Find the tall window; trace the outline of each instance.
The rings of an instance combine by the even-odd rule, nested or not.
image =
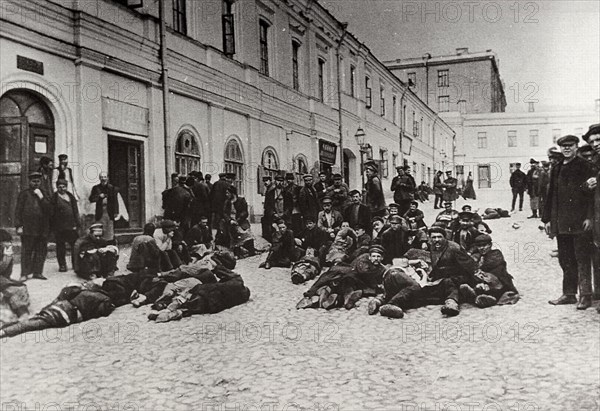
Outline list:
[[[416,86],[416,72],[409,72],[408,75],[408,83],[409,87],[413,87]]]
[[[382,117],[384,117],[386,113],[385,108],[385,91],[383,87],[380,87],[380,112]]]
[[[478,165],[478,187],[481,188],[491,188],[491,183],[490,166],[488,165]]]
[[[353,64],[350,67],[350,86],[351,96],[353,97],[357,97],[356,88],[356,68]]]
[[[296,41],[292,41],[292,66],[293,86],[294,90],[300,90],[299,75],[299,54],[300,44]]]
[[[448,87],[449,85],[449,70],[438,70],[438,87]]]
[[[395,171],[398,164],[398,153],[394,152],[392,155],[392,166]]]
[[[553,144],[556,144],[557,140],[557,139],[561,137],[561,129],[554,129],[552,130]]]
[[[236,138],[231,138],[228,142],[225,149],[224,164],[225,172],[230,173],[235,173],[236,177],[234,181],[234,185],[237,189],[239,195],[243,195],[243,184],[242,184],[244,177],[244,162],[241,148]]]
[[[223,36],[223,51],[226,56],[232,57],[235,53],[235,39],[234,20],[234,16],[232,10],[233,0],[224,0],[223,3],[222,28]]]
[[[538,147],[539,145],[539,130],[530,130],[530,147]]]
[[[421,165],[421,181],[426,181],[426,166],[423,162]]]
[[[449,110],[449,96],[439,96],[438,99],[438,111],[441,112],[448,112]]]
[[[324,97],[325,84],[324,86],[325,78],[325,61],[322,59],[318,59],[318,96],[319,100],[323,102],[325,95]]]
[[[508,143],[508,147],[517,147],[517,132],[514,130],[509,130],[507,135]]]
[[[388,153],[387,149],[380,149],[380,155],[381,167],[380,167],[382,175],[383,178],[387,178],[389,174],[389,166]]]
[[[260,54],[260,73],[267,76],[269,75],[269,59],[268,40],[268,36],[269,24],[264,20],[259,20],[259,32]]]
[[[467,108],[466,104],[466,100],[459,100],[457,104],[458,104],[458,109],[461,114],[466,114]]]
[[[477,138],[478,146],[479,149],[487,149],[487,133],[485,132],[478,132]]]
[[[262,158],[262,165],[264,169],[264,176],[270,176],[272,179],[274,181],[277,174],[279,174],[279,165],[278,161],[277,156],[274,149],[269,147],[264,150]]]
[[[420,126],[416,116],[416,114],[417,113],[413,112],[413,135],[415,138],[419,138],[420,136]]]
[[[371,80],[367,75],[365,78],[365,94],[366,108],[371,108],[372,106],[372,97]]]
[[[186,35],[187,33],[186,10],[186,0],[173,0],[173,29],[177,32]]]
[[[175,149],[175,171],[180,174],[187,175],[192,171],[200,171],[201,167],[199,146],[194,136],[190,131],[184,130],[178,136]]]
[[[397,114],[398,116],[397,109],[397,96],[394,95],[392,98],[392,104],[393,122],[395,124],[397,124]]]

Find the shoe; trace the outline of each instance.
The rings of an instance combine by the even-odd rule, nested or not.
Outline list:
[[[513,207],[510,212],[514,212],[515,210]]]
[[[322,307],[325,302],[329,297],[331,290],[329,287],[325,286],[317,290],[317,292],[319,299],[319,306]]]
[[[392,318],[399,319],[404,317],[404,313],[402,309],[399,307],[394,305],[388,304],[381,306],[380,310],[379,308],[380,315],[388,318]]]
[[[494,297],[490,295],[484,294],[477,296],[475,300],[475,305],[480,308],[485,308],[490,307],[497,304],[497,299]]]
[[[338,296],[338,294],[330,294],[327,298],[321,305],[321,307],[327,310],[334,308],[335,308],[337,302]]]
[[[459,313],[459,306],[457,302],[455,300],[451,299],[447,299],[445,302],[444,306],[441,307],[441,313],[446,316],[449,317],[457,316]]]
[[[573,295],[563,295],[557,299],[548,301],[549,304],[554,305],[559,305],[576,304],[577,300],[575,296]]]
[[[155,310],[152,310],[148,315],[148,319],[151,320],[156,320],[156,319],[158,316],[159,312]]]
[[[26,282],[28,279],[28,277],[26,276],[21,276],[18,281],[22,282]]]
[[[535,214],[532,215],[528,217],[527,218],[527,219],[540,218]]]
[[[292,275],[291,280],[293,284],[301,284],[305,282],[306,280],[306,279],[303,275],[296,273]]]
[[[591,296],[587,295],[588,296],[581,296],[579,299],[579,301],[576,307],[577,310],[585,310],[590,307],[592,306]]]
[[[524,210],[521,208],[518,210],[521,212]]]
[[[344,304],[344,308],[348,310],[353,309],[356,303],[356,302],[362,298],[363,292],[362,290],[358,290],[351,292],[346,298]]]
[[[310,297],[305,297],[299,301],[296,306],[296,309],[303,309],[312,308],[314,304],[313,299]],[[318,299],[317,302],[318,304]]]
[[[373,315],[377,313],[379,311],[380,307],[382,304],[381,300],[379,298],[375,298],[371,300],[368,305],[368,313],[369,315]]]
[[[142,305],[147,301],[147,297],[145,295],[141,295],[131,301],[132,305],[136,308],[138,308]]]
[[[559,254],[558,251],[559,250],[553,250],[548,254],[553,258],[557,258]]]
[[[463,302],[472,303],[474,303],[476,299],[477,295],[475,291],[472,287],[467,284],[461,284],[459,288],[459,292],[460,298]]]
[[[59,265],[59,272],[67,272],[67,267],[65,265],[61,265],[60,267]]]
[[[36,274],[38,275],[33,275],[33,278],[36,279],[43,280],[47,280],[47,278],[41,274]]]

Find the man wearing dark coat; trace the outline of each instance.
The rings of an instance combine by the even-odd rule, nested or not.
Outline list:
[[[319,180],[314,184],[315,191],[316,190],[319,201],[323,200],[322,199],[326,194],[329,184],[327,180],[327,174],[324,172],[320,172],[318,176]]]
[[[587,180],[595,175],[591,165],[586,161],[576,156],[577,145],[579,141],[578,137],[571,135],[558,138],[557,142],[565,159],[551,170],[550,184],[542,220],[546,225],[546,231],[552,237],[557,236],[559,264],[563,270],[563,295],[557,299],[548,302],[553,305],[568,304],[575,304],[577,301],[575,296],[579,287],[579,301],[577,305],[577,310],[585,310],[591,306],[592,287],[591,282],[591,260],[590,256],[593,251],[593,243],[592,230],[594,215],[593,199],[587,187]]]
[[[515,211],[515,206],[518,195],[519,198],[519,211],[522,211],[523,205],[523,197],[527,184],[527,178],[526,174],[521,171],[521,163],[516,163],[515,165],[516,169],[512,173],[510,179],[510,184],[513,196],[512,200],[511,211]]]
[[[50,228],[50,220],[51,210],[50,197],[46,197],[42,192],[40,188],[42,175],[38,172],[34,172],[29,175],[29,188],[20,192],[17,200],[15,212],[15,224],[17,232],[21,237],[22,246],[21,257],[21,281],[26,280],[29,275],[33,275],[33,278],[45,280],[48,279],[42,274],[47,253],[47,245]]]
[[[402,226],[402,218],[396,215],[391,217],[389,222],[391,227],[383,233],[381,237],[381,243],[385,250],[384,264],[391,264],[393,259],[401,257],[409,249],[408,242],[408,235]]]
[[[433,193],[435,197],[434,200],[434,209],[437,209],[442,207],[443,197],[443,186],[442,179],[441,179],[443,174],[442,171],[437,171],[436,175],[434,176],[433,185]]]
[[[317,226],[323,229],[329,233],[332,240],[340,229],[343,221],[343,216],[337,210],[333,209],[332,202],[332,198],[325,196],[322,201],[323,210],[319,211],[317,221]]]
[[[538,218],[538,211],[540,204],[539,205],[540,189],[539,184],[540,178],[539,161],[532,158],[530,161],[530,169],[526,175],[527,180],[527,192],[530,198],[530,206],[532,211],[532,215],[527,218]]]
[[[65,154],[60,154],[58,157],[59,162],[58,166],[54,170],[53,174],[52,183],[54,188],[58,179],[63,179],[67,181],[69,189],[77,201],[79,201],[79,196],[76,189],[74,178],[74,173],[71,167],[68,166],[68,156]]]
[[[414,193],[416,189],[416,185],[414,179],[408,173],[407,175],[408,166],[397,166],[396,168],[398,175],[393,178],[390,189],[394,194],[394,202],[399,205],[399,211],[400,215],[404,215],[408,211],[410,204],[414,199]]]
[[[313,175],[308,173],[303,176],[304,182],[304,186],[299,190],[298,199],[298,206],[302,216],[308,216],[312,217],[316,222],[321,206],[318,197],[317,193],[313,186]]]
[[[291,223],[290,228],[296,233],[301,231],[304,224],[303,219],[303,215],[300,208],[299,201],[299,197],[300,191],[302,187],[297,184],[296,185],[294,173],[285,173],[285,183],[284,190],[290,194],[291,194],[293,201],[293,206],[291,216]]]
[[[377,216],[381,217],[385,216],[386,210],[386,204],[381,181],[378,175],[378,167],[376,163],[372,161],[369,161],[364,164],[367,181],[365,184],[366,196],[366,204],[369,208],[373,217]]]
[[[594,299],[600,299],[600,263],[597,262],[600,260],[600,184],[597,183],[600,178],[600,171],[594,177],[588,180],[588,187],[594,194],[594,216],[593,235],[595,247],[594,250],[594,267],[593,271],[594,295]],[[600,124],[593,124],[582,138],[595,150],[595,161],[597,170],[600,170]],[[600,314],[600,306],[597,309]]]
[[[427,227],[424,221],[424,215],[423,211],[419,210],[417,201],[411,201],[409,210],[402,216],[407,222],[410,228],[415,230],[418,229],[426,229]]]
[[[227,189],[230,185],[227,181],[226,177],[226,173],[219,173],[219,179],[213,185],[210,194],[210,199],[212,216],[213,228],[218,228],[218,226],[223,217],[223,208],[225,203],[226,197],[226,193]]]
[[[193,171],[189,174],[193,179],[193,183],[190,187],[194,197],[190,205],[190,212],[191,226],[197,225],[202,216],[210,217],[210,192],[208,187],[204,181],[202,173],[198,171]]]
[[[284,189],[283,184],[284,179],[282,175],[275,176],[275,183],[274,187],[266,192],[265,196],[264,211],[265,233],[263,233],[263,237],[270,243],[272,239],[273,223],[281,218],[291,224],[291,220],[294,202],[292,192]]]
[[[57,260],[59,264],[59,272],[67,272],[66,257],[66,243],[70,246],[72,264],[74,267],[75,261],[75,255],[74,246],[78,236],[78,231],[81,227],[77,201],[74,195],[67,190],[68,182],[64,179],[58,179],[56,183],[57,187],[57,191],[52,195],[51,202],[52,216],[51,223],[51,227],[55,235]]]
[[[348,187],[342,180],[341,174],[337,173],[333,175],[333,185],[327,188],[326,191],[325,196],[317,196],[321,202],[326,197],[331,198],[333,210],[337,211],[341,213],[348,203],[349,197],[349,192]]]
[[[474,244],[475,240],[481,233],[475,228],[473,220],[473,213],[467,211],[463,211],[459,213],[459,224],[456,230],[454,231],[452,240],[466,250],[470,252]]]
[[[53,179],[54,169],[53,165],[53,161],[50,157],[42,156],[39,161],[40,165],[37,171],[41,174],[41,178],[40,189],[45,197],[49,199],[54,191],[54,187],[52,183]]]
[[[273,235],[273,242],[270,250],[265,262],[258,267],[269,269],[272,267],[283,267],[287,268],[291,267],[291,264],[297,260],[299,256],[299,250],[296,249],[294,235],[293,231],[289,229],[286,221],[280,218],[276,222],[278,228]]]
[[[446,178],[442,184],[444,189],[443,196],[443,201],[453,201],[457,200],[459,196],[457,189],[458,184],[458,180],[451,175],[452,172],[449,169],[446,173]]]
[[[199,250],[206,251],[213,249],[213,237],[212,230],[208,224],[208,219],[206,216],[202,216],[198,224],[194,225],[185,235],[185,242],[190,249],[190,253],[194,252],[198,252]]]
[[[95,222],[101,223],[104,228],[104,238],[109,241],[114,241],[114,222],[119,216],[120,211],[118,201],[118,188],[109,183],[108,175],[102,171],[99,175],[100,184],[93,186],[89,199],[90,203],[95,203]]]
[[[100,277],[111,277],[117,269],[116,264],[118,260],[118,250],[116,246],[110,244],[107,240],[103,239],[103,228],[101,223],[91,224],[87,235],[77,240],[75,246],[75,251],[76,255],[74,269],[76,274],[83,279],[89,280]]]
[[[343,212],[343,220],[348,222],[351,228],[355,230],[359,226],[366,227],[371,227],[371,214],[369,208],[361,202],[361,193],[357,190],[352,190],[349,194],[351,202],[345,209]]]
[[[248,206],[246,199],[238,195],[236,186],[231,185],[226,188],[226,199],[223,207],[222,218],[215,240],[215,244],[224,246],[232,250],[236,255],[240,256],[243,251],[241,248],[245,249],[249,255],[255,255],[254,240],[251,231],[251,227],[248,219],[249,215]]]

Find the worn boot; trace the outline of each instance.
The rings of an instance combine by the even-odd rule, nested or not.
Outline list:
[[[461,301],[464,302],[471,303],[471,304],[475,302],[477,295],[475,291],[472,287],[467,284],[461,284],[459,288],[459,293]]]
[[[356,290],[346,295],[346,297],[344,303],[344,307],[348,310],[353,309],[357,301],[361,299],[363,295],[363,291],[361,290]]]
[[[548,301],[550,305],[558,305],[575,304],[577,303],[577,299],[576,299],[575,295],[569,295],[565,294],[563,295],[557,299]]]
[[[369,315],[373,315],[377,313],[379,310],[382,303],[382,302],[379,298],[375,298],[371,300],[368,305],[368,313]]]
[[[403,318],[404,314],[403,310],[399,307],[394,305],[388,304],[382,306],[379,310],[380,314],[385,317],[398,319]]]
[[[587,308],[591,307],[592,303],[591,296],[589,295],[584,295],[586,296],[581,296],[578,303],[576,307],[577,310],[586,310]]]
[[[333,293],[335,294],[330,294],[327,298],[321,305],[321,307],[327,310],[329,310],[336,307],[338,298],[338,294]]]
[[[447,299],[445,302],[444,306],[441,307],[441,313],[446,316],[449,317],[457,316],[459,313],[459,307],[458,302],[453,299]]]
[[[484,294],[480,294],[482,295],[477,296],[475,300],[475,305],[480,308],[485,308],[490,307],[497,304],[497,299],[494,297],[490,295]]]

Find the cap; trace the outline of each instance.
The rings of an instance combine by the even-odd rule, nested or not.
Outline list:
[[[328,203],[332,203],[332,198],[327,196],[323,198],[322,201],[323,204]]]
[[[575,144],[579,143],[579,139],[577,136],[571,135],[567,135],[562,137],[557,140],[557,145],[560,146],[564,145],[565,144]]]
[[[237,195],[238,194],[237,189],[234,185],[231,185],[226,188],[226,191],[231,193],[235,195]]]
[[[589,130],[581,137],[587,142],[589,142],[589,138],[593,135],[598,134],[600,134],[600,123],[598,124],[594,124],[589,127]]]
[[[401,217],[397,215],[394,215],[389,218],[389,222],[392,223],[398,224],[402,223],[402,219]]]
[[[68,185],[68,181],[65,179],[57,179],[56,184],[56,186],[61,185],[69,186]]]
[[[369,249],[369,253],[377,253],[381,255],[383,255],[385,252],[384,248],[380,245],[372,245]]]
[[[278,181],[284,181],[284,176],[280,174],[279,174],[275,176],[275,180]],[[271,178],[272,177],[269,177],[269,181]]]
[[[307,173],[303,175],[303,179],[312,178],[313,176],[312,174],[308,173]]]
[[[443,228],[439,226],[433,226],[429,228],[428,232],[430,235],[434,233],[438,233],[444,236],[445,238],[446,234],[446,230]]]
[[[547,154],[549,158],[562,157],[562,154],[557,146],[553,146],[548,149]]]
[[[66,154],[60,154],[58,157],[59,160],[68,159],[68,155]]]
[[[444,201],[443,204],[446,205],[452,205],[452,201]]]
[[[519,162],[518,162],[514,164],[517,166],[521,166],[523,164]]]
[[[236,179],[236,174],[231,172],[227,173],[226,174],[226,178],[235,179]]]
[[[471,205],[465,204],[467,205],[463,205],[462,210],[462,211],[466,211],[465,209],[467,208],[472,209]]]
[[[453,173],[452,172],[451,170],[448,170],[444,173],[449,174]]]
[[[293,173],[286,173],[285,175],[285,179],[290,180],[290,179],[293,180],[295,178]]]
[[[492,242],[492,237],[486,234],[482,234],[478,236],[477,236],[474,241],[474,244],[478,245],[483,244],[491,244]]]
[[[335,180],[340,180],[342,179],[342,175],[340,173],[337,173],[333,174],[332,178]]]
[[[398,208],[400,208],[399,204],[395,203],[390,203],[388,207],[389,208],[393,207]]]
[[[577,152],[578,153],[593,153],[594,151],[594,150],[590,145],[586,143],[578,147]]]
[[[90,231],[94,229],[99,229],[97,228],[103,229],[103,224],[99,223],[95,223],[91,225],[90,225],[89,229]]]
[[[364,168],[366,169],[370,169],[376,172],[378,171],[378,167],[376,163],[375,162],[371,160],[372,161],[366,161],[368,162],[364,163]]]
[[[166,219],[161,222],[161,228],[174,228],[178,225],[172,220]]]
[[[372,223],[376,222],[377,221],[384,223],[383,222],[383,218],[379,217],[380,216],[376,216],[372,218]]]
[[[220,178],[226,177],[227,175],[227,173],[222,173],[224,172],[218,174],[219,179]]]
[[[468,211],[463,211],[458,214],[460,220],[461,219],[472,219],[474,215],[472,212]]]
[[[33,172],[28,175],[28,177],[29,179],[42,178],[42,174],[39,172]]]
[[[355,190],[353,190],[349,192],[349,196],[353,196],[357,194],[361,194],[359,190],[353,189]]]
[[[414,201],[411,201],[410,205],[414,205],[418,207],[419,203],[418,205],[418,202],[413,200]]]
[[[530,164],[537,164],[540,162],[532,158],[530,160]]]
[[[272,179],[272,177],[267,175],[268,176],[263,176],[262,179],[264,181],[271,181]]]

